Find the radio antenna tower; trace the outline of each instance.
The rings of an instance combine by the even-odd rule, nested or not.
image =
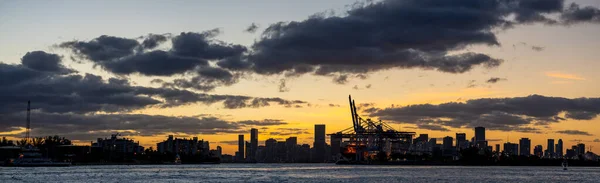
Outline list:
[[[27,110],[26,127],[26,135],[25,139],[28,141],[29,141],[30,135],[30,102],[29,100],[27,106]]]

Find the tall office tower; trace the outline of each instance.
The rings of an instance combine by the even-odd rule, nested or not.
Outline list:
[[[487,146],[487,142],[485,136],[485,128],[483,127],[475,127],[475,140],[474,144],[480,148],[483,148]]]
[[[554,156],[554,151],[555,153],[554,147],[555,147],[554,143],[554,139],[548,139],[548,144],[546,152],[546,155],[544,155],[548,158],[550,158]]]
[[[250,137],[250,141],[251,145],[250,154],[247,155],[248,158],[249,156],[249,160],[254,161],[256,160],[256,154],[258,146],[258,131],[256,128],[252,128],[251,131]]]
[[[563,155],[563,143],[562,139],[559,139],[556,145],[555,152],[556,152],[556,156],[558,157],[562,157]]]
[[[519,141],[519,146],[520,146],[519,150],[519,155],[526,156],[530,156],[531,154],[531,140],[528,138],[521,138]]]
[[[246,157],[245,160],[247,161],[251,160],[251,155],[250,157],[251,151],[250,153],[251,149],[251,143],[247,141],[245,143],[245,149],[246,147],[245,152]]]
[[[585,148],[585,144],[581,143],[580,143],[578,144],[577,145],[577,154],[580,155],[584,155],[586,152]]]
[[[501,152],[500,149],[500,144],[496,144],[495,146],[496,148],[496,152]]]
[[[516,155],[515,156],[519,154],[518,152],[519,144],[512,143],[508,142],[504,143],[504,153],[505,153],[512,155]]]
[[[338,156],[339,152],[340,154],[341,142],[342,138],[333,137],[335,136],[330,136],[331,150],[331,156],[334,157]]]
[[[238,157],[236,157],[236,160],[239,161],[243,161],[244,159],[244,144],[245,146],[244,135],[242,134],[241,133],[238,137]]]
[[[276,150],[277,144],[277,140],[273,139],[274,138],[270,138],[265,141],[265,159],[264,157],[265,162],[269,162],[271,163],[276,161],[275,157],[277,153]]]
[[[453,138],[449,136],[447,136],[443,138],[443,150],[449,150],[453,149]]]
[[[315,155],[313,159],[313,162],[324,162],[325,160],[325,147],[326,143],[325,134],[325,125],[323,124],[316,124],[314,128],[314,144],[313,146],[315,150]]]
[[[466,134],[464,133],[456,133],[456,145],[455,145],[457,148],[459,150],[467,148],[468,145],[466,143]]]
[[[542,145],[536,145],[534,148],[534,155],[539,156],[537,157],[542,157],[543,155],[543,149]]]
[[[286,162],[294,162],[296,161],[297,153],[297,147],[296,149],[297,143],[297,137],[288,137],[285,142],[286,156],[285,158]]]

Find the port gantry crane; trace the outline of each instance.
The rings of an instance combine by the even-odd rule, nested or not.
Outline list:
[[[387,161],[392,154],[404,154],[408,152],[415,132],[401,132],[396,130],[386,123],[381,121],[373,121],[369,118],[365,119],[358,115],[356,106],[354,100],[349,96],[350,109],[352,118],[353,126],[333,134],[328,134],[332,140],[332,146],[334,141],[343,142],[344,146],[340,148],[340,154],[345,158],[351,159],[356,162]]]

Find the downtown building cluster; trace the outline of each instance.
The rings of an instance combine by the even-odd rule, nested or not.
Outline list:
[[[486,138],[484,127],[474,127],[474,135],[469,142],[466,137],[466,133],[456,133],[455,138],[448,136],[442,138],[442,143],[438,144],[437,138],[429,138],[427,134],[421,134],[416,138],[414,140],[411,150],[418,153],[442,156],[451,156],[457,159],[461,150],[474,147],[484,151],[493,152],[498,156],[500,155],[511,156],[535,156],[546,159],[578,159],[597,160],[598,156],[593,153],[586,151],[585,144],[579,143],[573,146],[565,151],[563,140],[559,139],[555,144],[555,139],[547,139],[547,145],[545,150],[543,145],[537,145],[532,149],[531,139],[527,138],[521,138],[518,143],[505,142],[502,146],[502,151],[501,148],[501,144],[495,144],[495,148],[491,146]]]
[[[223,156],[221,161],[225,162],[276,163],[310,163],[308,162],[319,163],[328,162],[332,161],[331,154],[332,148],[326,142],[325,125],[315,124],[314,141],[312,148],[309,144],[298,144],[298,137],[289,137],[282,141],[278,141],[272,138],[265,140],[264,145],[259,145],[258,136],[258,129],[252,128],[250,131],[250,141],[246,141],[243,134],[238,135],[238,149],[232,157]]]

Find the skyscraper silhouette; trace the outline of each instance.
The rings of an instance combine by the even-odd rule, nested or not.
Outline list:
[[[248,155],[247,154],[247,159],[249,159],[251,161],[256,161],[256,154],[258,146],[258,131],[256,128],[252,128],[251,131],[250,138],[251,148]]]
[[[238,161],[243,161],[245,156],[244,155],[245,151],[244,150],[245,141],[244,140],[244,135],[242,134],[241,133],[238,137],[238,153],[236,159]]]
[[[530,156],[531,154],[531,140],[528,138],[521,138],[519,141],[519,147],[520,145],[519,151],[519,155],[526,156]]]
[[[314,128],[314,151],[313,162],[324,162],[325,160],[325,148],[326,144],[325,139],[325,125],[323,124],[316,124]]]

